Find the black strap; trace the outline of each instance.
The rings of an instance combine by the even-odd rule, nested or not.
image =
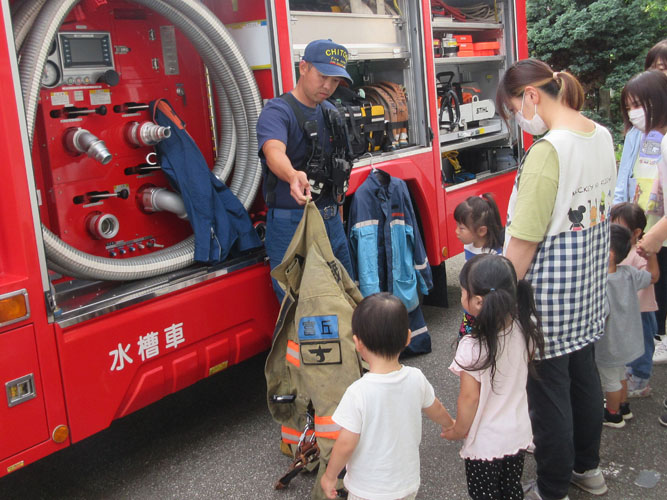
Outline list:
[[[300,129],[303,130],[306,119],[297,99],[293,95],[291,92],[286,92],[278,97],[283,100],[289,104],[291,108],[297,119],[298,124]],[[319,108],[319,104],[316,106]]]
[[[277,97],[284,101],[289,105],[295,116],[299,125],[299,129],[303,131],[305,137],[307,133],[305,129],[306,118],[297,99],[296,99],[291,92],[286,92]],[[275,203],[275,191],[278,181],[277,177],[267,165],[266,194],[266,202],[268,206],[273,206]],[[303,170],[303,165],[294,166],[295,169],[299,170]],[[306,137],[311,143],[311,147],[314,147],[311,137]],[[310,156],[310,153],[306,153],[306,157]],[[319,103],[316,107],[320,108]]]

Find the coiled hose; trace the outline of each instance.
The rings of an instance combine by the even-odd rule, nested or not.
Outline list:
[[[208,68],[216,91],[220,113],[219,155],[213,168],[213,173],[225,182],[234,166],[235,174],[230,188],[247,210],[253,202],[261,179],[261,169],[257,155],[256,123],[261,109],[261,98],[252,73],[232,38],[216,16],[196,0],[130,0],[162,14],[181,30],[197,49]],[[47,261],[53,269],[75,277],[100,280],[132,280],[152,277],[186,267],[194,262],[194,237],[192,236],[169,248],[144,256],[118,260],[91,255],[77,249],[64,242],[42,224],[42,229]],[[42,73],[50,47],[63,21],[79,0],[48,0],[36,15],[33,10],[22,15],[20,30],[28,30],[25,41],[16,45],[22,49],[19,67],[29,138],[32,147]]]

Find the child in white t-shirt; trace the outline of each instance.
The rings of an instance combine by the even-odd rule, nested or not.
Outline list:
[[[352,318],[353,337],[356,348],[369,365],[370,371],[348,387],[332,417],[341,428],[321,483],[324,492],[330,499],[336,496],[335,483],[340,472],[346,465],[345,486],[349,493],[348,499],[381,500],[414,499],[420,484],[419,446],[421,439],[421,410],[432,420],[442,426],[443,432],[455,423],[435,395],[431,385],[419,369],[400,365],[398,358],[410,339],[409,321],[406,308],[398,298],[386,292],[368,296],[357,307]]]
[[[474,499],[491,498],[524,499],[521,481],[525,450],[532,442],[531,422],[529,418],[526,386],[530,363],[537,348],[542,353],[544,341],[538,324],[532,289],[528,281],[518,281],[511,261],[499,255],[481,254],[467,261],[460,274],[463,307],[475,317],[471,333],[460,338],[455,357],[449,369],[461,378],[455,425],[441,434],[448,440],[465,440],[459,455],[464,459],[469,496]]]

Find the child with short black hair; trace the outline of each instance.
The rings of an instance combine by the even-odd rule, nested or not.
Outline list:
[[[650,396],[651,390],[649,384],[653,363],[653,356],[655,348],[654,337],[659,332],[655,312],[658,308],[654,287],[652,284],[638,293],[644,343],[644,354],[627,365],[627,398]],[[643,210],[637,204],[625,202],[614,205],[609,213],[611,222],[625,226],[631,233],[631,249],[628,255],[620,264],[629,265],[637,269],[645,270],[651,273],[651,284],[656,283],[659,278],[660,273],[657,255],[653,254],[647,259],[638,255],[636,249],[636,244],[642,235],[647,223],[647,218]],[[633,417],[627,404],[621,404],[620,410],[625,421]]]
[[[514,268],[509,260],[497,255],[481,254],[466,262],[460,273],[461,303],[475,318],[472,332],[459,340],[456,355],[449,369],[461,378],[455,425],[441,434],[448,440],[465,440],[459,455],[464,459],[469,496],[474,499],[501,498],[505,499],[524,498],[521,482],[525,449],[533,442],[526,390],[529,367],[537,352],[543,354],[544,341],[535,307],[532,288],[526,280],[518,281]]]
[[[471,196],[456,206],[454,213],[454,218],[457,224],[456,231],[456,236],[464,245],[465,256],[467,260],[480,253],[486,253],[501,254],[504,241],[504,232],[499,211],[492,193],[485,193],[478,196]]]
[[[328,498],[336,498],[335,486],[337,477],[343,467],[347,466],[344,482],[349,500],[379,498],[414,499],[420,484],[419,446],[421,439],[421,412],[443,427],[443,431],[454,425],[454,421],[435,395],[431,385],[419,369],[400,365],[398,358],[410,339],[410,334],[407,310],[401,301],[391,294],[384,292],[368,296],[357,306],[352,318],[353,340],[358,351],[369,364],[370,371],[348,387],[332,417],[341,429],[320,484]]]
[[[595,359],[606,400],[603,421],[604,426],[620,428],[626,424],[622,413],[631,414],[627,400],[627,383],[625,373],[625,365],[641,356],[644,352],[643,334],[640,328],[641,320],[639,302],[637,292],[649,286],[652,279],[650,272],[621,264],[632,248],[632,234],[626,227],[612,223],[610,227],[610,251],[606,297],[609,313],[605,322],[605,333],[595,345]]]

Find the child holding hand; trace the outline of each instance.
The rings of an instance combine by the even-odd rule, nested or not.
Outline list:
[[[442,436],[449,440],[465,440],[459,455],[464,458],[469,495],[472,499],[524,499],[521,481],[525,449],[531,444],[532,436],[526,391],[529,363],[533,360],[536,350],[543,351],[544,342],[537,317],[531,285],[523,280],[517,282],[516,272],[508,259],[497,255],[482,254],[467,261],[460,274],[463,307],[475,318],[471,333],[460,338],[455,358],[450,367],[451,371],[460,377],[460,387],[455,424],[452,428],[444,430]]]
[[[383,500],[414,499],[420,484],[419,446],[421,439],[421,412],[446,430],[455,423],[435,395],[431,385],[419,369],[400,365],[398,358],[404,347],[409,343],[410,335],[407,310],[401,301],[391,294],[384,292],[367,296],[357,307],[352,318],[353,339],[357,350],[370,366],[369,372],[348,387],[332,417],[341,429],[320,484],[328,498],[336,498],[336,480],[343,467],[347,466],[344,484],[349,493],[348,500]]]
[[[628,398],[650,396],[651,388],[648,384],[652,372],[653,356],[655,348],[654,339],[658,332],[658,326],[655,312],[658,308],[654,286],[648,286],[638,292],[639,303],[644,341],[644,354],[626,366]],[[653,254],[646,259],[638,255],[636,249],[637,242],[642,236],[647,223],[647,217],[638,204],[623,202],[612,206],[610,214],[610,220],[627,228],[631,234],[631,248],[626,258],[620,263],[651,272],[651,284],[656,283],[660,276],[660,272],[657,255]],[[627,403],[622,403],[620,408],[622,416],[626,420],[632,418],[632,414]]]
[[[604,335],[595,343],[595,359],[606,400],[603,425],[616,428],[625,427],[624,414],[629,415],[630,411],[627,402],[627,384],[624,366],[643,355],[645,350],[641,324],[640,307],[637,292],[651,285],[653,277],[648,271],[621,264],[631,250],[632,233],[626,227],[612,223],[610,227],[610,251],[606,295],[609,313],[606,319]]]

